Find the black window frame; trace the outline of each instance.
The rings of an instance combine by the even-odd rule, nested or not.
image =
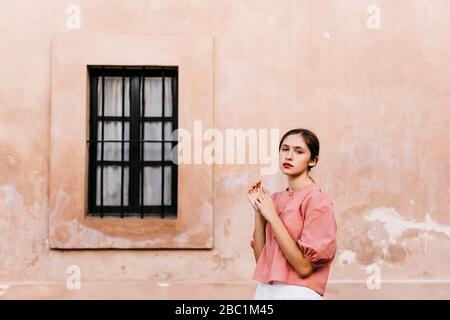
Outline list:
[[[178,129],[178,66],[97,66],[89,65],[88,70],[89,88],[90,92],[89,107],[89,133],[88,148],[89,152],[88,179],[88,214],[94,216],[116,216],[125,217],[138,216],[142,218],[150,216],[176,216],[178,204],[178,164],[171,160],[165,160],[165,143],[171,143],[171,150],[178,144],[178,136],[171,140],[164,140],[164,130],[166,122],[172,122],[172,131]],[[121,167],[121,205],[115,206],[103,205],[103,197],[100,197],[100,205],[96,204],[97,190],[97,166],[101,167],[100,192],[103,193],[103,168],[107,165],[117,165]],[[122,116],[105,116],[104,107],[104,78],[111,76],[122,77]],[[149,166],[161,167],[161,205],[143,205],[144,198],[143,187],[143,169]],[[145,117],[145,77],[162,77],[162,110],[161,117]],[[104,140],[104,133],[100,141],[97,129],[100,121],[103,134],[105,121],[120,121],[122,125],[122,140]],[[121,160],[115,161],[103,160],[103,148],[97,146],[113,142],[122,143],[121,154]],[[161,160],[143,160],[143,145],[149,142],[161,142]],[[162,123],[161,140],[144,140],[144,123],[153,122]],[[171,205],[164,205],[164,166],[171,166]],[[165,116],[165,77],[171,77],[172,107],[172,116]],[[128,205],[124,205],[124,166],[128,166]],[[129,116],[125,116],[125,78],[129,78]],[[125,142],[129,142],[129,152],[128,161],[124,160],[124,146]],[[125,124],[129,120],[129,140],[124,140]],[[102,85],[101,106],[98,106],[98,85]],[[101,152],[101,158],[97,161],[97,152]],[[100,117],[98,111],[99,107],[103,108]]]

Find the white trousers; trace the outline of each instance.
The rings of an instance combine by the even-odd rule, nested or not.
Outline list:
[[[279,281],[274,281],[272,285],[264,283],[265,282],[258,281],[254,299],[257,300],[323,300],[322,296],[315,291],[307,287],[303,286],[287,284]]]

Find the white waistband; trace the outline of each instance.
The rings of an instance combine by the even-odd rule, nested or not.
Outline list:
[[[278,281],[273,281],[272,285],[262,282],[258,282],[257,292],[259,292],[258,296],[264,296],[270,299],[278,299],[276,298],[285,299],[293,299],[297,298],[302,299],[322,299],[321,295],[312,289],[308,287],[297,285],[288,284]]]

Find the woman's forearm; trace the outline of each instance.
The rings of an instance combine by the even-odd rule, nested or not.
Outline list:
[[[284,224],[280,218],[278,216],[270,222],[276,240],[282,252],[294,270],[298,273],[301,278],[306,278],[313,272],[313,268],[310,262],[306,259],[294,240],[290,235]]]
[[[259,211],[255,211],[255,237],[254,250],[254,254],[256,262],[258,262],[261,252],[265,244],[265,227],[266,221]]]

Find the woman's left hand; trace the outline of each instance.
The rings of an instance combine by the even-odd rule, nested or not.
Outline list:
[[[272,223],[278,216],[275,204],[272,199],[264,188],[257,190],[258,195],[257,195],[255,203],[259,209],[261,213],[267,222]]]

